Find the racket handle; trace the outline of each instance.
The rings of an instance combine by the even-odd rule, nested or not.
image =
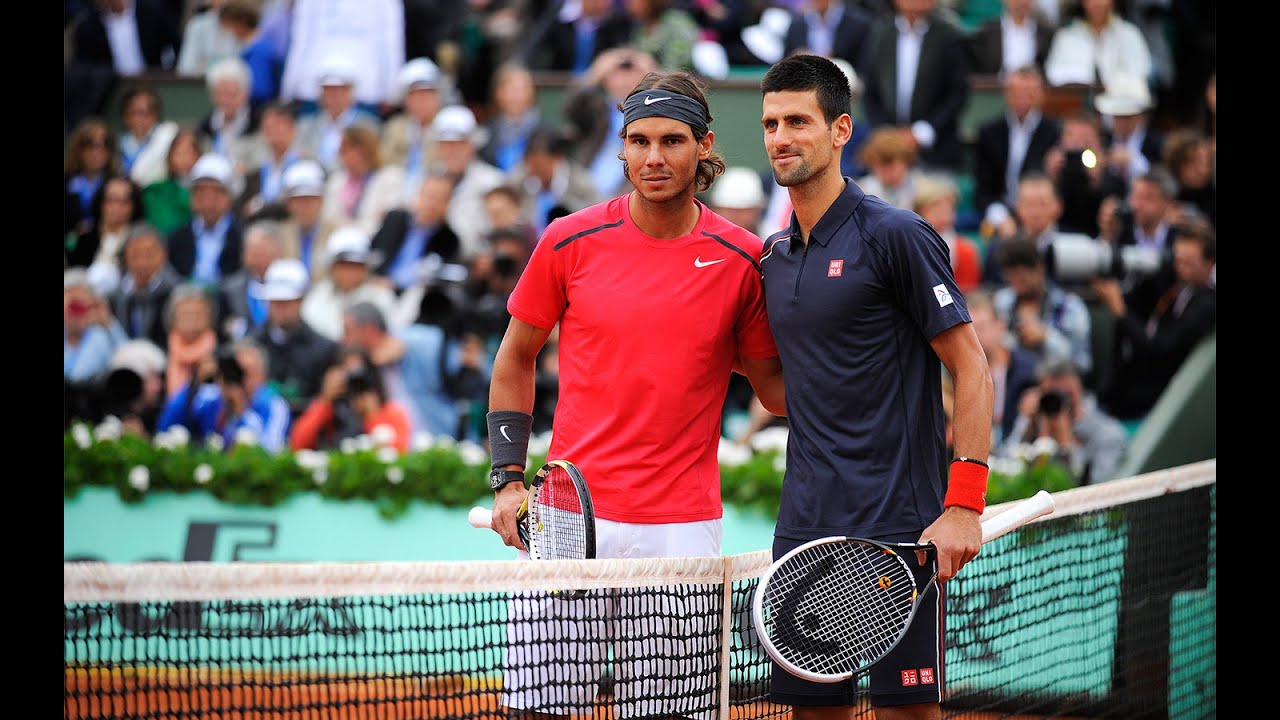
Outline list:
[[[983,536],[982,540],[984,544],[1001,536],[1035,519],[1053,512],[1055,508],[1055,502],[1049,492],[1045,490],[1041,490],[1031,497],[1015,505],[1011,508],[987,520],[982,523]]]
[[[468,514],[468,521],[474,527],[484,529],[491,529],[491,518],[492,514],[490,509],[479,506],[476,506],[471,508]]]

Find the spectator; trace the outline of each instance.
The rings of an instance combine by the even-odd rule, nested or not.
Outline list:
[[[219,10],[226,0],[203,0],[203,8],[192,14],[185,24],[175,72],[179,75],[190,77],[205,77],[209,69],[216,63],[225,58],[238,56],[241,44],[237,37],[225,29],[219,21]]]
[[[535,237],[539,237],[551,221],[602,201],[587,169],[569,157],[570,141],[557,130],[544,125],[533,130],[526,140],[521,161],[508,172],[508,182],[523,190],[522,216],[530,222]]]
[[[1173,176],[1178,186],[1177,200],[1185,206],[1192,207],[1205,217],[1211,225],[1216,226],[1216,179],[1213,169],[1211,145],[1200,131],[1192,128],[1181,128],[1166,136],[1164,151],[1164,164]]]
[[[965,300],[976,334],[986,356],[992,377],[994,390],[992,447],[1000,447],[1009,436],[1017,417],[1020,398],[1027,389],[1036,386],[1039,359],[1034,353],[1010,344],[1007,324],[997,312],[991,294],[983,290],[977,290],[965,294]]]
[[[257,132],[249,138],[243,168],[244,187],[234,204],[239,210],[240,219],[246,220],[263,211],[277,219],[283,219],[287,214],[282,193],[285,169],[305,155],[296,147],[297,127],[292,111],[282,103],[270,102],[262,107]]]
[[[159,0],[93,0],[74,28],[72,42],[74,63],[111,69],[116,75],[128,77],[140,75],[149,70],[172,70],[178,57],[178,49],[181,44],[180,23]]]
[[[787,56],[800,53],[818,54],[832,59],[841,58],[855,68],[860,67],[870,35],[874,15],[860,3],[837,0],[805,0],[792,14],[786,30],[782,55]]]
[[[693,48],[699,37],[700,30],[690,13],[673,0],[623,0],[622,6],[632,25],[632,33],[628,45],[652,56],[659,66],[667,69],[693,71]]]
[[[291,419],[288,405],[268,381],[270,368],[268,356],[261,346],[249,339],[241,339],[219,352],[216,360],[209,361],[201,368],[200,382],[187,385],[167,399],[157,424],[158,430],[163,431],[178,425],[186,427],[195,442],[205,442],[210,436],[217,436],[223,448],[230,450],[243,441],[253,442],[272,454],[285,448]]]
[[[484,250],[483,234],[489,230],[483,211],[483,199],[486,192],[504,182],[505,177],[501,170],[477,157],[478,147],[484,143],[484,131],[477,126],[474,114],[466,106],[456,105],[442,109],[433,121],[432,132],[435,142],[435,151],[440,161],[441,171],[456,179],[447,214],[448,223],[458,235],[463,258],[473,257]]]
[[[908,209],[912,208],[917,180],[922,173],[917,167],[917,146],[909,132],[891,126],[882,126],[873,130],[860,154],[860,162],[869,169],[869,174],[857,181],[864,193],[876,196],[897,207]]]
[[[1003,80],[1004,113],[979,125],[973,153],[974,202],[983,215],[983,221],[988,228],[994,228],[1007,221],[1017,200],[1019,179],[1028,173],[1044,171],[1045,156],[1059,141],[1062,129],[1059,120],[1044,115],[1045,93],[1043,78],[1035,66],[1022,66],[1008,71]],[[1025,5],[1029,0],[1018,0]]]
[[[148,340],[128,340],[118,346],[112,356],[107,374],[101,386],[102,395],[100,413],[93,419],[100,420],[109,415],[119,419],[124,433],[150,441],[156,430],[158,419],[166,397],[164,386],[165,353]]]
[[[430,126],[442,105],[442,100],[449,95],[448,82],[436,64],[427,58],[419,57],[407,62],[398,76],[402,109],[388,118],[380,134],[379,152],[384,162],[404,167],[406,178],[405,186],[406,198],[413,198],[416,194],[416,188],[435,163],[434,144],[429,137]]]
[[[237,56],[218,61],[211,67],[205,78],[208,89],[211,109],[202,120],[198,128],[202,153],[211,152],[223,155],[231,162],[235,173],[243,176],[250,160],[249,155],[251,148],[250,138],[257,134],[259,117],[251,108],[249,94],[252,75],[249,66]]]
[[[181,388],[193,382],[197,376],[197,368],[213,357],[218,346],[218,337],[214,327],[215,311],[213,298],[205,288],[193,283],[183,283],[174,288],[169,298],[166,309],[166,325],[169,330],[166,351],[165,389],[166,395],[176,394]]]
[[[1014,346],[1031,351],[1041,360],[1066,360],[1071,362],[1078,373],[1086,374],[1092,371],[1091,337],[1091,319],[1086,305],[1080,296],[1061,287],[1047,275],[1042,254],[1030,239],[1018,238],[1005,243],[998,260],[1009,285],[994,291],[993,301],[1000,316],[1008,325]]]
[[[119,136],[122,169],[142,187],[163,178],[166,170],[166,155],[173,139],[178,133],[179,127],[177,123],[163,119],[163,108],[160,96],[154,89],[146,86],[132,86],[121,94],[121,113],[123,130]]]
[[[464,307],[465,323],[470,330],[483,336],[487,344],[492,342],[495,349],[505,332],[511,317],[507,307],[507,300],[528,263],[530,252],[520,233],[509,230],[495,230],[490,232],[487,242],[489,250],[473,259],[466,282]]]
[[[294,424],[290,434],[290,447],[295,450],[308,449],[337,449],[342,440],[365,434],[376,437],[382,432],[388,432],[388,437],[380,442],[403,453],[409,451],[411,431],[409,412],[400,404],[388,398],[379,373],[364,352],[350,352],[326,371],[321,391]]]
[[[166,173],[159,179],[142,188],[142,201],[147,221],[167,236],[190,222],[192,217],[191,198],[192,171],[201,155],[197,130],[183,127],[172,138],[165,159]]]
[[[213,289],[221,279],[239,269],[242,261],[242,226],[232,210],[232,199],[239,192],[230,162],[224,156],[207,152],[196,163],[191,173],[191,196],[193,219],[169,234],[169,256],[171,265],[182,277],[194,280]]]
[[[372,250],[369,236],[356,226],[346,226],[336,229],[330,237],[327,246],[329,257],[326,274],[311,286],[304,299],[301,310],[303,320],[316,331],[336,342],[341,341],[343,329],[342,321],[344,309],[358,302],[368,302],[374,305],[387,317],[393,311],[396,301],[395,293],[386,284],[375,280],[370,268],[378,262],[377,254]]]
[[[1163,161],[1163,134],[1149,125],[1149,111],[1152,106],[1150,92],[1145,80],[1140,77],[1117,74],[1111,78],[1104,91],[1094,99],[1094,104],[1108,129],[1103,138],[1108,156],[1107,163],[1127,184]]]
[[[753,169],[741,166],[731,166],[719,177],[714,181],[708,193],[707,204],[711,209],[734,224],[762,237],[766,237],[770,234],[762,229],[761,223],[766,201],[763,189],[761,174]]]
[[[1001,0],[1002,11],[997,15],[980,22],[969,36],[970,70],[975,74],[1008,76],[1021,68],[1042,68],[1047,58],[1057,24],[1045,17],[1033,0]]]
[[[338,54],[325,58],[317,79],[320,90],[318,111],[301,115],[298,124],[297,147],[308,156],[316,158],[327,171],[331,172],[339,167],[339,152],[345,129],[356,124],[365,124],[374,129],[375,134],[381,130],[381,119],[371,111],[356,104],[355,88],[359,72],[350,56]]]
[[[336,226],[354,224],[369,235],[375,233],[382,223],[387,211],[404,206],[403,196],[404,172],[402,166],[384,164],[379,154],[377,131],[368,125],[354,124],[342,130],[338,167],[328,177],[321,218],[327,223]]]
[[[64,234],[72,245],[76,237],[90,231],[94,221],[91,208],[92,200],[108,177],[120,174],[119,158],[115,154],[113,138],[105,121],[95,116],[84,119],[68,136],[64,158]]]
[[[324,171],[316,161],[303,159],[290,165],[283,174],[282,191],[286,215],[283,226],[283,256],[300,260],[309,273],[317,274],[323,273],[326,254],[325,245],[333,226],[322,219],[324,194],[326,183]]]
[[[1051,85],[1078,84],[1107,86],[1117,74],[1140,78],[1149,83],[1152,76],[1152,57],[1146,41],[1138,27],[1115,11],[1115,0],[1080,0],[1077,12],[1056,29],[1044,67],[1046,78]]]
[[[143,219],[143,193],[132,180],[122,175],[106,180],[94,196],[89,215],[92,221],[88,230],[80,235],[66,254],[68,267],[110,267],[118,280],[124,273],[123,249],[130,226]]]
[[[1159,300],[1149,314],[1140,314],[1128,306],[1118,280],[1097,277],[1092,283],[1098,298],[1117,320],[1118,345],[1115,381],[1103,395],[1105,408],[1122,420],[1141,419],[1150,412],[1174,376],[1197,345],[1216,330],[1216,289],[1211,279],[1216,259],[1216,239],[1211,229],[1204,224],[1189,226],[1176,236],[1173,247],[1176,281]]]
[[[262,33],[260,29],[261,15],[258,0],[226,0],[218,12],[219,23],[223,29],[235,36],[240,46],[238,57],[250,70],[245,89],[247,103],[255,112],[267,103],[277,100],[280,96],[284,62],[284,56],[280,54],[272,38]]]
[[[629,43],[631,33],[631,21],[612,0],[581,0],[575,3],[567,2],[562,5],[554,22],[550,24],[544,34],[535,38],[527,46],[528,65],[533,69],[566,72],[580,76],[603,51]]]
[[[1019,414],[1004,444],[997,454],[1012,456],[1017,445],[1049,440],[1050,457],[1068,469],[1079,484],[1088,485],[1112,480],[1127,451],[1129,440],[1124,425],[1099,407],[1095,396],[1084,389],[1079,373],[1069,360],[1060,359],[1042,363],[1037,371],[1038,385],[1025,391],[1019,401]]]
[[[492,230],[512,230],[520,233],[527,238],[527,244],[530,250],[539,242],[539,236],[525,212],[526,194],[522,188],[509,183],[505,183],[491,189],[485,193],[484,200],[485,215]]]
[[[499,67],[493,77],[492,98],[493,112],[485,125],[487,141],[478,153],[481,159],[505,172],[510,172],[524,159],[526,146],[530,136],[543,122],[536,101],[536,89],[532,74],[528,68],[515,62],[507,62]]]
[[[965,153],[959,137],[959,120],[971,94],[966,42],[964,32],[938,9],[938,0],[893,0],[894,12],[882,14],[875,19],[863,58],[855,67],[864,67],[864,110],[872,131],[886,125],[908,130],[918,147],[919,161],[925,170],[961,172]]]
[[[984,263],[983,283],[992,289],[1006,284],[1007,278],[1001,263],[1002,247],[1015,240],[1028,240],[1041,255],[1062,236],[1088,239],[1080,233],[1066,233],[1057,225],[1062,211],[1062,203],[1055,185],[1047,176],[1033,172],[1024,176],[1019,182],[1014,215],[995,227],[988,241]]]
[[[458,407],[448,388],[448,376],[456,374],[460,367],[460,352],[443,327],[416,323],[392,334],[382,313],[374,304],[361,302],[347,308],[344,315],[343,346],[358,348],[366,352],[381,375],[389,399],[409,409],[414,432],[456,438],[459,419]]]
[[[143,222],[132,226],[126,238],[123,251],[125,271],[119,290],[110,300],[112,313],[130,339],[146,339],[161,347],[166,346],[168,333],[164,320],[164,312],[170,293],[183,279],[168,263],[167,243],[163,235],[154,227]]]
[[[220,337],[236,340],[257,331],[266,325],[269,317],[269,302],[261,297],[259,289],[271,264],[283,256],[283,226],[278,222],[264,219],[253,222],[247,226],[244,232],[242,265],[240,269],[221,280],[217,295],[217,316],[219,324]]]
[[[262,348],[270,361],[269,377],[294,414],[301,413],[319,391],[325,369],[331,365],[337,353],[337,344],[314,329],[301,316],[301,306],[310,284],[306,269],[297,259],[283,258],[275,261],[269,266],[259,290],[260,297],[268,303],[268,323],[248,336]]]
[[[954,182],[949,176],[923,175],[916,180],[912,209],[934,228],[947,245],[955,281],[958,288],[966,294],[976,289],[981,283],[981,252],[975,240],[956,231],[956,214],[959,192]]]
[[[658,65],[652,55],[624,46],[600,52],[583,77],[581,84],[571,90],[566,98],[563,113],[575,146],[570,156],[590,169],[598,194],[602,197],[614,197],[625,192],[631,187],[629,181],[619,177],[618,158],[623,148],[621,133],[624,119],[619,105],[647,73],[657,69]]]
[[[346,58],[350,72],[348,79],[354,87],[353,99],[375,115],[381,106],[395,102],[397,96],[396,75],[405,62],[404,2],[400,0],[294,0],[289,45],[283,71],[281,99],[311,104],[317,100],[317,93],[329,71],[327,62],[340,56]],[[327,167],[330,158],[322,153]]]
[[[106,371],[117,342],[108,326],[98,322],[101,316],[94,311],[103,301],[91,284],[87,272],[79,268],[64,271],[64,381],[75,383],[84,383],[94,380]]]
[[[1121,174],[1109,164],[1109,153],[1104,151],[1103,137],[1096,119],[1087,114],[1064,118],[1059,143],[1045,154],[1045,172],[1054,182],[1062,205],[1058,221],[1062,230],[1093,236],[1098,233],[1097,220],[1099,206],[1104,198],[1110,195],[1127,193],[1127,183]]]
[[[460,241],[448,222],[446,215],[454,184],[451,178],[441,175],[430,175],[419,186],[416,200],[410,209],[395,208],[388,212],[372,242],[380,257],[380,262],[375,268],[375,275],[386,279],[397,292],[403,292],[421,284],[424,279],[424,262],[429,256],[436,255],[442,263],[457,263],[460,258]]]
[[[1127,200],[1128,216],[1121,227],[1118,245],[1140,248],[1154,257],[1155,269],[1130,265],[1122,280],[1122,285],[1127,294],[1129,304],[1144,317],[1152,314],[1158,301],[1177,281],[1172,257],[1174,242],[1180,228],[1171,222],[1176,205],[1177,185],[1164,167],[1159,167],[1133,181]]]

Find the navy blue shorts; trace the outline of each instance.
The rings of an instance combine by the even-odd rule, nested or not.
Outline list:
[[[892,651],[869,671],[870,702],[873,707],[942,702],[944,695],[944,646],[945,595],[937,585],[930,585],[904,638]],[[815,683],[792,675],[774,663],[772,668],[770,699],[774,703],[810,707],[855,706],[862,693],[858,687],[860,675],[839,683]],[[806,541],[775,537],[772,556],[775,560]],[[927,569],[917,566],[915,552],[901,553],[922,584],[928,577]],[[887,542],[915,542],[919,533],[875,539]]]

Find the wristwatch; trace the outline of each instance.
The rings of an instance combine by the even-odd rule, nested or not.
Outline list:
[[[520,482],[523,484],[526,478],[524,471],[512,470],[493,469],[490,473],[489,478],[490,489],[496,492],[512,482]]]

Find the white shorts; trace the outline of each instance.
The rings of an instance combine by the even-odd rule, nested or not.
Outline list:
[[[719,657],[721,588],[677,587],[595,590],[576,600],[542,593],[515,593],[509,603],[503,701],[508,708],[557,714],[590,714],[603,672],[611,662],[614,681],[614,696],[620,719],[664,714],[701,718],[715,718],[718,700],[716,675]],[[667,524],[629,524],[597,519],[597,558],[629,558],[721,556],[722,520]]]

